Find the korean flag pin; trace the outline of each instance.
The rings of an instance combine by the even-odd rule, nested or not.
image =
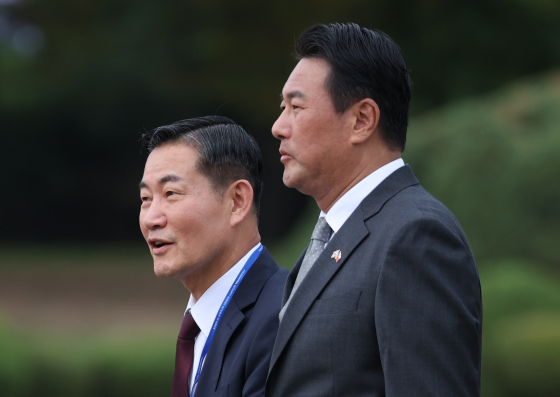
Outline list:
[[[339,262],[342,256],[342,254],[341,250],[337,250],[335,251],[334,251],[331,257],[335,259],[337,263]]]

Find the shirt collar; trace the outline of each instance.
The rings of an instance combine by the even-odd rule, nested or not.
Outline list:
[[[242,268],[254,251],[261,246],[260,242],[250,250],[245,256],[208,288],[200,298],[196,302],[191,294],[187,307],[187,312],[189,308],[193,318],[199,327],[202,333],[207,337],[209,334],[216,316],[226,296]]]
[[[360,204],[382,181],[399,168],[405,165],[403,160],[400,158],[381,167],[370,174],[354,186],[339,199],[326,214],[321,210],[320,217],[326,217],[327,222],[333,230],[333,235],[337,232]]]

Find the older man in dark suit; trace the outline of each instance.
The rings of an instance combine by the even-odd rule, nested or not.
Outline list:
[[[400,157],[405,145],[411,85],[404,57],[399,47],[383,32],[362,28],[352,23],[314,26],[301,36],[296,45],[299,62],[283,87],[282,112],[271,131],[280,141],[281,160],[285,167],[283,179],[285,184],[313,197],[321,210],[310,244],[295,265],[285,287],[278,334],[272,356],[265,394],[269,397],[332,396],[423,396],[438,397],[479,396],[480,386],[482,309],[479,278],[473,255],[463,231],[451,212],[422,188],[411,169]]]
[[[224,117],[211,116],[181,121],[155,129],[142,137],[149,152],[140,189],[141,200],[140,227],[153,255],[155,272],[158,277],[179,279],[191,293],[177,342],[176,362],[171,397],[203,396],[262,396],[277,328],[282,292],[288,271],[279,268],[261,242],[257,223],[262,181],[263,159],[256,143],[239,125]]]

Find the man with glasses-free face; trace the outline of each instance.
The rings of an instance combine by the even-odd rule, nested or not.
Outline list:
[[[272,349],[277,330],[282,291],[287,273],[277,265],[261,243],[258,228],[259,201],[262,188],[262,157],[256,142],[238,125],[224,117],[211,116],[180,121],[168,126],[159,127],[143,136],[143,142],[149,153],[140,187],[141,204],[140,227],[154,260],[154,271],[158,277],[178,279],[191,293],[177,342],[176,361],[171,397],[212,395],[255,396],[263,394]]]

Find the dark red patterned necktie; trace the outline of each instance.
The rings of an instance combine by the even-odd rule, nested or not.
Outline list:
[[[175,367],[172,389],[171,393],[171,397],[189,397],[189,377],[193,362],[195,338],[200,330],[189,311],[184,317],[177,341]]]

